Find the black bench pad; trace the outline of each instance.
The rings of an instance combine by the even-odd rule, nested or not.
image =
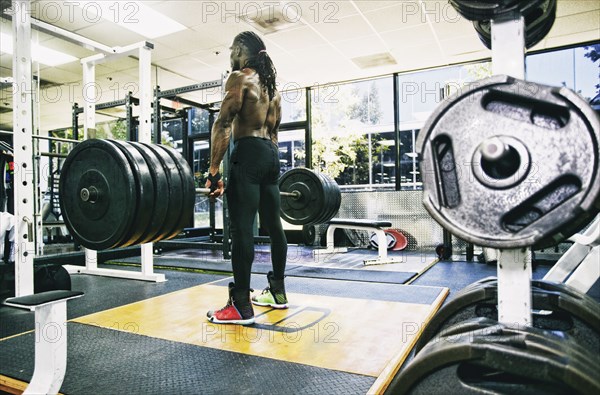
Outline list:
[[[5,300],[5,304],[12,305],[17,305],[27,307],[37,306],[57,301],[78,297],[83,295],[84,293],[80,291],[54,290],[36,294],[17,297],[9,298]]]
[[[364,219],[346,219],[334,218],[327,222],[330,224],[337,225],[361,226],[366,226],[383,228],[392,226],[392,223],[388,221],[380,221]]]

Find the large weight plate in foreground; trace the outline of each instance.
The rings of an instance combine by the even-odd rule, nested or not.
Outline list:
[[[184,197],[183,196],[183,182],[177,166],[170,155],[158,145],[140,143],[151,151],[155,155],[156,159],[162,168],[168,185],[168,194],[160,201],[167,206],[167,212],[163,223],[161,227],[157,232],[153,241],[163,240],[178,232],[180,212],[183,206]]]
[[[130,142],[131,145],[137,149],[144,158],[149,168],[154,185],[154,189],[152,192],[154,204],[151,210],[152,216],[151,221],[139,241],[140,244],[147,243],[155,240],[160,237],[160,232],[168,213],[169,203],[169,183],[163,166],[152,150],[145,145],[137,142]]]
[[[119,246],[124,247],[139,244],[144,238],[152,219],[154,203],[154,180],[152,176],[148,165],[145,159],[137,149],[128,142],[113,140],[106,140],[118,147],[128,159],[130,166],[133,171],[138,198],[135,207],[135,213],[134,222]]]
[[[183,229],[192,219],[194,214],[195,196],[195,190],[193,174],[189,165],[182,155],[174,149],[161,145],[158,146],[170,156],[178,171],[182,187],[182,204],[176,214],[178,218],[176,225],[171,234],[167,235],[166,238],[172,238],[179,234]]]
[[[600,127],[598,117],[584,99],[567,88],[555,88],[518,80],[504,76],[496,76],[477,82],[474,86],[451,97],[434,111],[420,132],[417,141],[424,191],[424,206],[437,222],[459,238],[477,245],[496,248],[543,247],[556,244],[584,226],[600,211],[599,163],[600,159]],[[499,161],[484,160],[483,147],[494,147],[495,141],[508,148]]]
[[[59,187],[59,200],[62,214],[66,225],[71,235],[84,247],[93,250],[103,250],[119,245],[132,225],[135,217],[135,208],[138,199],[133,172],[125,155],[114,145],[107,141],[96,139],[90,139],[79,143],[66,158],[61,171]],[[92,190],[93,186],[97,191],[97,195],[86,200],[82,199],[82,189]]]

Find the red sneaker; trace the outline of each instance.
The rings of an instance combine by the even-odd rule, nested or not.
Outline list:
[[[255,320],[252,305],[250,302],[250,290],[239,290],[235,289],[234,283],[229,283],[229,298],[225,307],[215,311],[209,311],[207,314],[207,318],[210,322],[220,324],[228,324],[249,325],[254,324]]]

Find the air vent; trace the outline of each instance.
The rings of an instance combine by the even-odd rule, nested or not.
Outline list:
[[[397,64],[396,60],[393,57],[390,53],[380,53],[376,54],[353,58],[352,60],[356,65],[362,69],[364,69]]]
[[[301,16],[292,12],[294,7],[287,7],[284,15],[279,7],[271,7],[273,6],[260,9],[251,7],[251,10],[241,13],[240,18],[258,30],[263,34],[267,35],[293,27],[303,26],[303,23],[299,20]]]

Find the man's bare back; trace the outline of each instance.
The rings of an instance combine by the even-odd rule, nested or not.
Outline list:
[[[280,94],[276,92],[272,100],[269,100],[267,89],[263,87],[260,82],[258,74],[252,69],[246,68],[240,71],[233,72],[229,77],[227,85],[231,84],[235,92],[238,88],[242,90],[242,104],[233,122],[233,138],[236,140],[242,137],[258,137],[270,139],[277,143],[277,129],[279,125],[280,103]],[[238,84],[240,88],[234,87]]]

